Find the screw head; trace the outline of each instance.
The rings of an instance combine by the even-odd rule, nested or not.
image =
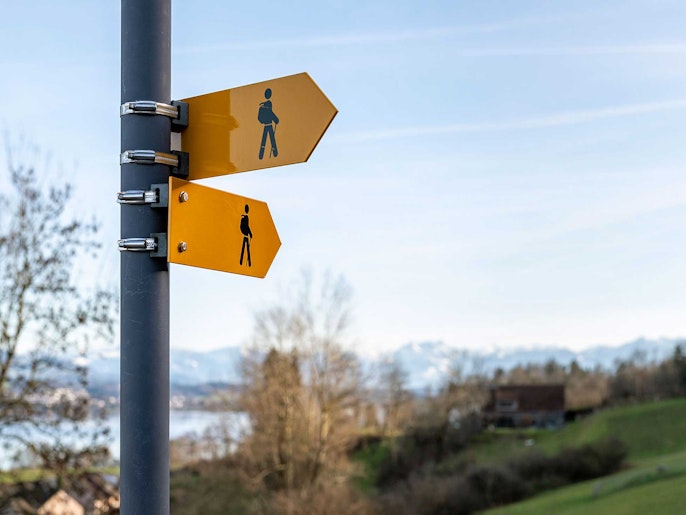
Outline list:
[[[187,249],[187,244],[185,241],[181,241],[180,243],[179,241],[177,248],[179,253],[185,252]]]
[[[179,194],[179,200],[181,203],[186,202],[188,201],[189,197],[188,193],[185,191],[181,191]]]

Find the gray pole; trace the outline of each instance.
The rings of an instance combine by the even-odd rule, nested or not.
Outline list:
[[[153,515],[169,513],[169,279],[166,260],[162,258],[151,258],[148,252],[121,252],[121,415],[121,514],[126,515]],[[171,0],[121,0],[121,101],[149,100],[169,104],[171,93]],[[165,116],[132,114],[121,117],[121,150],[152,150],[169,153],[170,148],[170,118]],[[167,210],[153,209],[148,205],[121,205],[121,238],[149,237],[151,233],[167,233]],[[121,190],[148,190],[152,184],[167,182],[170,170],[166,165],[146,165],[130,163],[121,165]]]

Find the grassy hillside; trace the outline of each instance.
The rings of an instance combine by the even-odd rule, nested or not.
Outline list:
[[[541,444],[547,449],[553,450],[566,445],[577,445],[608,436],[615,436],[625,442],[629,447],[629,459],[634,460],[682,451],[686,451],[686,399],[672,399],[674,400],[609,409],[564,428],[557,436],[551,435],[541,440]]]
[[[581,444],[611,435],[618,437],[628,444],[631,468],[620,473],[556,490],[517,504],[490,511],[489,514],[568,514],[645,513],[676,514],[684,512],[683,493],[686,489],[686,410],[686,398],[668,401],[610,409],[571,425],[557,433],[531,432],[519,435],[518,439],[505,438],[486,444],[482,454],[495,458],[496,451],[503,452],[507,447],[511,449],[522,448],[522,439],[529,438],[546,450],[553,451],[562,447]]]
[[[686,453],[677,453],[658,459],[646,460],[639,466],[611,476],[581,483],[549,492],[523,502],[488,511],[488,515],[548,515],[552,513],[559,515],[583,514],[588,515],[604,515],[610,513],[632,514],[657,513],[664,515],[684,513],[684,502],[683,493],[686,489]]]

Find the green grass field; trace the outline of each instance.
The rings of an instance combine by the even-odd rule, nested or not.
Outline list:
[[[629,468],[617,474],[548,492],[523,502],[486,512],[493,515],[518,514],[599,514],[618,513],[625,514],[642,513],[677,514],[686,512],[684,493],[686,489],[686,398],[668,401],[610,409],[573,424],[558,432],[533,432],[485,444],[494,448],[481,450],[483,455],[493,457],[507,449],[514,450],[522,445],[522,439],[527,437],[533,440],[545,450],[554,451],[564,446],[581,445],[600,438],[615,436],[624,441],[629,447]]]
[[[582,513],[592,515],[643,513],[676,514],[685,513],[684,492],[686,488],[686,452],[671,456],[666,456],[660,466],[645,464],[614,475],[566,487],[543,494],[523,502],[488,511],[489,515],[510,515],[525,514],[529,515],[568,514]]]
[[[37,469],[19,469],[14,471],[0,472],[0,484],[11,484],[26,481],[36,481],[46,476],[46,474],[43,470]]]

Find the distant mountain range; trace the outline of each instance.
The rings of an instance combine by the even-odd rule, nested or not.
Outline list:
[[[408,380],[410,388],[415,390],[420,388],[437,386],[445,376],[455,359],[464,359],[465,372],[469,372],[477,365],[487,372],[492,372],[499,368],[509,370],[519,365],[534,364],[543,364],[551,360],[563,365],[568,365],[575,360],[583,368],[593,368],[597,366],[608,370],[614,368],[618,360],[625,360],[639,353],[650,361],[661,361],[672,354],[677,344],[686,342],[684,339],[673,339],[663,338],[651,340],[642,338],[617,346],[595,346],[578,351],[556,346],[536,346],[499,349],[481,353],[469,352],[462,352],[441,342],[408,343],[389,355],[399,362],[408,373]]]
[[[651,340],[641,338],[618,346],[596,346],[577,351],[555,346],[546,346],[499,349],[483,353],[462,352],[441,342],[409,343],[381,357],[360,357],[366,369],[371,370],[384,359],[395,359],[408,374],[408,386],[414,390],[437,386],[442,380],[455,359],[464,359],[466,372],[477,362],[484,371],[492,372],[498,368],[507,370],[521,364],[542,364],[552,360],[566,366],[574,360],[585,369],[599,366],[606,369],[612,369],[618,360],[625,360],[640,352],[649,361],[660,361],[672,354],[676,345],[686,340],[664,338]],[[240,384],[240,360],[242,351],[240,347],[227,347],[207,352],[171,349],[170,373],[172,385],[197,385],[211,383]],[[114,353],[92,357],[89,364],[91,384],[117,384],[119,380],[119,355]]]
[[[170,383],[178,385],[195,385],[211,383],[221,383],[236,384],[240,382],[240,365],[241,347],[227,347],[216,350],[204,352],[176,349],[172,349],[170,355]],[[120,366],[119,355],[115,351],[92,357],[89,361],[89,382],[94,383],[118,383]]]

